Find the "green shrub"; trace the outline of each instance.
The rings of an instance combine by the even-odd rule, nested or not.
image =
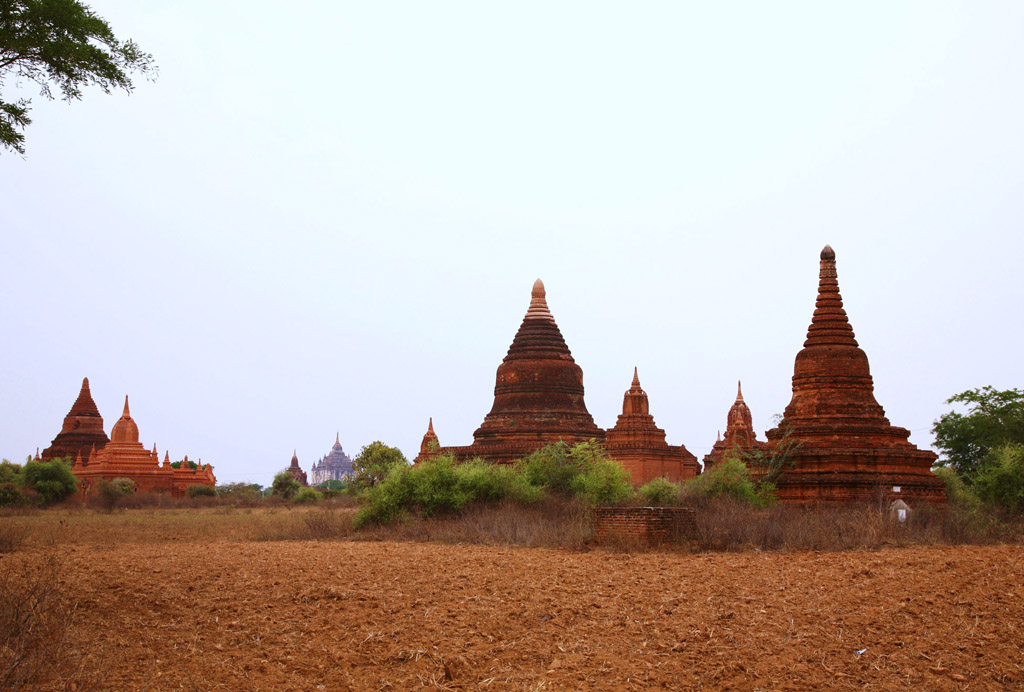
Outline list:
[[[1024,513],[1024,445],[1015,443],[1007,443],[997,447],[987,454],[980,466],[974,481],[974,488],[979,498],[988,504],[1014,514]]]
[[[192,485],[187,488],[186,493],[188,498],[209,497],[216,497],[217,495],[216,489],[212,486],[206,485]]]
[[[96,484],[94,497],[96,502],[103,509],[109,511],[113,509],[121,498],[134,493],[135,486],[133,480],[126,478],[116,478],[112,480],[101,480]]]
[[[28,500],[22,492],[19,486],[12,482],[4,482],[0,484],[0,507],[16,507],[28,504]]]
[[[358,529],[371,524],[384,524],[392,522],[403,516],[411,504],[412,492],[412,484],[409,478],[411,467],[405,466],[395,466],[387,474],[381,483],[370,488],[365,496],[365,504],[356,515],[353,521],[353,526]],[[426,464],[431,462],[422,462]]]
[[[287,470],[277,473],[272,481],[271,490],[273,496],[289,499],[297,493],[301,485]]]
[[[522,504],[531,504],[540,500],[543,495],[543,489],[530,484],[522,473],[514,466],[489,463],[480,459],[475,459],[457,466],[463,488],[472,495],[474,502],[491,502],[510,499]]]
[[[733,457],[729,457],[717,464],[710,470],[696,477],[685,484],[683,488],[684,495],[707,498],[718,497],[728,497],[754,507],[762,508],[775,504],[774,485],[769,483],[755,484],[751,479],[749,471],[743,462]]]
[[[445,454],[413,466],[394,466],[381,483],[369,489],[364,505],[355,518],[354,525],[358,528],[371,524],[383,524],[397,520],[409,511],[415,511],[424,516],[456,512],[472,503],[496,502],[507,498],[522,504],[534,503],[542,497],[544,490],[530,485],[515,468],[476,460],[461,464],[450,454]]]
[[[963,480],[952,466],[940,466],[933,469],[934,474],[944,482],[948,502],[951,507],[974,511],[979,509],[981,504],[977,495],[965,484]]]
[[[0,485],[10,483],[18,486],[22,485],[24,481],[23,474],[23,467],[19,464],[13,463],[4,458],[0,463]]]
[[[579,457],[574,458],[570,457],[570,446],[562,441],[542,447],[517,463],[517,468],[530,485],[545,488],[552,492],[563,494],[570,494],[573,479],[581,470]]]
[[[292,499],[294,503],[301,504],[314,503],[323,499],[323,494],[311,487],[301,487],[293,497]]]
[[[40,501],[44,504],[52,504],[68,498],[78,490],[78,484],[69,464],[65,463],[60,459],[55,459],[48,462],[39,462],[31,461],[27,462],[23,469],[24,485],[38,494]]]
[[[662,477],[654,479],[637,490],[638,494],[648,505],[658,507],[671,506],[679,504],[682,488],[681,484],[674,483]]]
[[[581,472],[572,479],[571,489],[580,500],[589,505],[601,505],[614,504],[622,501],[631,496],[633,492],[629,473],[617,462],[608,458],[589,461]]]

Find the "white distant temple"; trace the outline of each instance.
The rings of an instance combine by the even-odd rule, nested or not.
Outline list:
[[[336,435],[336,440],[330,452],[312,465],[310,473],[310,484],[316,486],[330,480],[346,480],[354,475],[352,461],[345,453],[340,443],[340,435]]]

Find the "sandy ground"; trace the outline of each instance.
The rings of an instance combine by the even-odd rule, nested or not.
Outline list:
[[[65,561],[64,586],[79,604],[73,639],[88,648],[88,666],[98,674],[100,690],[403,690],[419,688],[509,690],[790,690],[829,689],[908,690],[1024,690],[1024,546],[927,547],[851,553],[637,554],[382,542],[182,542],[144,545],[62,545],[53,547]],[[23,554],[30,560],[44,551],[35,547]]]

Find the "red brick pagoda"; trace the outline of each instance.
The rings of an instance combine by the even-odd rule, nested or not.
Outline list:
[[[297,456],[297,452],[293,450],[293,455],[289,466],[286,470],[300,485],[307,486],[307,474],[300,468]]]
[[[88,378],[84,378],[79,395],[64,420],[62,429],[40,456],[41,460],[46,461],[56,458],[62,458],[72,463],[80,455],[84,463],[88,463],[93,450],[101,450],[109,440],[103,428],[103,420],[91,395]]]
[[[727,415],[727,423],[724,437],[720,435],[710,452],[703,458],[704,470],[708,470],[731,454],[735,455],[742,460],[744,456],[754,451],[764,450],[766,443],[756,439],[756,434],[753,427],[751,412],[744,400],[742,394],[741,383],[738,383],[737,397]]]
[[[526,456],[542,446],[560,441],[572,444],[593,439],[603,443],[606,432],[596,425],[585,404],[581,369],[575,362],[547,305],[544,284],[539,278],[534,284],[529,308],[505,358],[497,370],[494,403],[482,424],[474,433],[474,443],[465,447],[440,447],[438,453],[452,452],[460,457],[479,457],[496,463],[511,463]]]
[[[777,481],[778,497],[784,501],[813,501],[846,502],[884,498],[940,504],[945,502],[944,485],[929,469],[937,457],[932,451],[918,449],[908,441],[910,431],[891,425],[874,397],[867,355],[860,349],[846,315],[839,290],[834,251],[827,245],[821,253],[818,299],[804,346],[796,357],[792,386],[793,394],[780,425],[767,433],[770,447],[777,451],[790,444],[789,465]]]
[[[436,455],[440,447],[439,439],[433,428],[431,416],[428,423],[428,429],[422,439],[419,453],[414,460],[414,463],[424,460]]]
[[[701,470],[696,458],[683,445],[673,446],[667,444],[665,431],[657,427],[649,409],[649,401],[646,392],[642,389],[635,369],[631,386],[624,394],[623,411],[618,418],[615,426],[607,431],[605,447],[609,455],[618,461],[629,471],[633,485],[640,486],[660,476],[674,482],[682,482],[699,474]]]
[[[99,481],[125,477],[133,481],[137,491],[165,491],[177,496],[184,495],[188,487],[194,485],[215,485],[216,481],[210,465],[191,468],[186,456],[181,469],[171,468],[168,454],[161,466],[156,447],[149,451],[140,443],[138,427],[130,414],[127,396],[122,416],[114,425],[109,439],[103,429],[103,420],[91,396],[88,378],[84,378],[81,391],[64,421],[62,430],[38,457],[44,461],[60,457],[72,464],[72,471],[79,481],[80,492],[87,496]]]

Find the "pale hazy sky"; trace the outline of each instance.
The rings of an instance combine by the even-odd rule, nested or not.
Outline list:
[[[400,3],[94,0],[93,9],[153,54],[161,70],[156,83],[141,82],[133,95],[90,92],[71,106],[34,96],[26,158],[0,153],[0,455],[16,461],[50,444],[87,375],[109,433],[127,393],[145,445],[214,464],[218,480],[268,483],[296,449],[303,468],[329,450],[337,430],[350,455],[377,438],[414,456],[430,415],[443,444],[467,444],[493,402],[494,375],[528,306],[533,280],[544,278],[549,305],[584,375],[587,406],[600,427],[613,426],[635,366],[667,439],[702,457],[712,445],[741,380],[759,432],[789,403],[793,362],[813,312],[820,248],[834,246],[847,313],[871,364],[879,404],[924,447],[948,396],[971,387],[1021,387],[1022,222],[1024,210],[1024,4],[1019,2],[735,3]]]

